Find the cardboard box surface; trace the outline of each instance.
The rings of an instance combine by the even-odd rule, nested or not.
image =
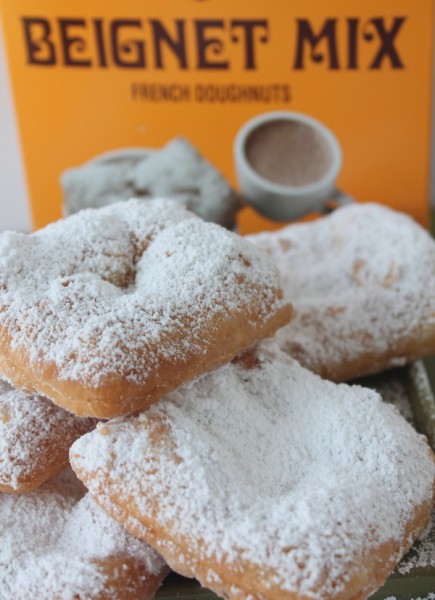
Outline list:
[[[299,111],[315,117],[334,131],[342,146],[344,162],[337,186],[357,199],[380,201],[412,214],[422,223],[427,224],[428,201],[431,89],[432,1],[368,0],[362,2],[306,0],[231,3],[227,0],[162,0],[110,2],[75,0],[3,0],[0,9],[35,228],[40,227],[62,216],[62,194],[58,178],[65,168],[78,165],[101,153],[121,147],[160,147],[177,135],[184,135],[236,186],[232,150],[233,139],[242,124],[255,115],[272,110]],[[250,209],[243,209],[238,227],[242,233],[276,225],[261,218]]]

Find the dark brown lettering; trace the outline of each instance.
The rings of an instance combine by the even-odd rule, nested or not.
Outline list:
[[[86,40],[82,37],[75,36],[71,35],[70,28],[85,28],[87,23],[82,19],[59,19],[59,31],[64,63],[65,66],[82,67],[88,67],[92,65],[90,59],[82,59],[74,58],[73,54],[73,50],[79,53],[86,51]]]
[[[328,68],[332,70],[339,69],[339,65],[336,40],[336,27],[337,19],[329,19],[325,20],[323,27],[317,35],[313,32],[310,22],[306,19],[296,19],[297,26],[296,47],[296,52],[295,56],[294,69],[305,69],[304,56],[304,49],[307,44],[311,50],[310,59],[316,63],[322,63],[327,57],[328,61]],[[326,57],[324,53],[314,50],[323,39],[327,45],[328,52]]]
[[[95,33],[95,43],[98,61],[98,65],[101,67],[108,67],[107,61],[105,45],[104,41],[103,26],[103,19],[94,19],[93,22]]]
[[[120,38],[122,31],[129,28],[141,28],[141,20],[134,20],[127,19],[123,20],[115,20],[111,22],[110,30],[112,50],[114,63],[119,67],[128,68],[145,68],[145,42],[138,40],[126,40],[122,41]]]
[[[152,36],[155,61],[155,67],[162,70],[164,67],[162,47],[164,44],[171,49],[175,57],[177,58],[180,69],[187,69],[186,43],[185,34],[185,22],[181,20],[175,20],[176,32],[175,38],[171,37],[167,31],[159,20],[149,19],[153,34]]]
[[[195,24],[197,44],[197,69],[224,70],[229,68],[229,62],[224,60],[218,61],[212,61],[208,58],[210,53],[216,55],[220,55],[222,52],[224,47],[223,42],[219,38],[213,37],[208,38],[209,29],[224,29],[224,20],[196,20]]]
[[[358,47],[357,42],[359,19],[357,18],[347,18],[348,32],[348,53],[347,68],[350,70],[354,70],[358,68],[358,55],[357,51]]]
[[[369,67],[369,69],[379,69],[384,60],[389,59],[393,69],[403,69],[404,65],[394,45],[394,41],[399,31],[406,19],[405,17],[394,17],[390,31],[387,30],[384,22],[384,18],[373,18],[369,20],[369,23],[373,24],[380,40],[381,45],[375,57]],[[364,36],[366,40],[370,40],[374,37],[369,33],[365,33]]]
[[[56,65],[56,56],[54,44],[51,40],[51,29],[49,21],[43,18],[22,17],[22,22],[24,30],[24,36],[27,54],[27,63],[32,65],[51,66]]]
[[[255,50],[255,39],[254,35],[257,28],[261,28],[264,30],[262,36],[260,36],[259,41],[263,43],[268,42],[268,22],[265,20],[233,20],[231,23],[231,29],[242,28],[244,35],[244,42],[245,54],[244,69],[249,70],[256,69]],[[232,39],[233,42],[238,42],[239,38],[233,34]]]

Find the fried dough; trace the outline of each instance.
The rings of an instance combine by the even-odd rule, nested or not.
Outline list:
[[[13,232],[0,234],[0,375],[21,389],[43,395],[79,416],[111,417],[144,409],[180,384],[224,363],[289,321],[292,309],[282,299],[277,270],[267,255],[239,236],[211,223],[206,223],[173,201],[159,199],[143,202],[132,200],[97,210],[86,210],[29,235]]]
[[[396,411],[371,390],[323,381],[276,348],[262,344],[255,352],[183,386],[140,415],[104,423],[72,444],[71,464],[99,505],[132,532],[155,547],[175,571],[198,579],[202,585],[229,599],[307,600],[313,598],[341,600],[362,599],[379,587],[430,521],[435,469],[433,455],[426,441]]]

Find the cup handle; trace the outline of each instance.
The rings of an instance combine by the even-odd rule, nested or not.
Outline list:
[[[356,202],[353,197],[337,189],[333,193],[325,205],[324,210],[325,213],[329,213],[337,208],[345,206]]]

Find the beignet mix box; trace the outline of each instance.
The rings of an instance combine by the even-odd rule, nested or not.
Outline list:
[[[330,177],[321,200],[341,196],[384,203],[413,215],[420,222],[427,225],[431,102],[432,4],[431,0],[368,0],[364,2],[280,0],[274,2],[214,0],[162,0],[111,2],[80,0],[3,0],[0,6],[2,26],[34,225],[36,229],[62,216],[76,197],[95,197],[111,180],[111,195],[146,195],[150,188],[147,177],[139,190],[125,175],[126,169],[178,137],[185,138],[199,154],[217,168],[238,192],[244,173],[236,174],[233,146],[237,134],[249,120],[275,110],[298,114],[287,123],[295,151],[282,138],[284,115],[265,128],[262,120],[247,154],[257,182],[265,179],[277,188],[311,188],[323,177]],[[237,227],[241,233],[280,226],[280,221],[320,207],[309,195],[294,199],[302,206],[297,215],[265,210],[262,215],[247,205],[237,215]],[[113,167],[102,175],[93,175],[91,189],[84,190],[81,182],[68,187],[70,169],[88,164]],[[330,134],[329,142],[322,139],[322,128]],[[155,171],[165,180],[165,166]],[[177,151],[167,161],[177,164]],[[241,191],[250,196],[249,181]],[[187,196],[190,190],[188,181],[182,191]],[[278,168],[287,162],[294,167]],[[272,207],[273,195],[266,200]],[[281,131],[273,132],[277,122]]]

